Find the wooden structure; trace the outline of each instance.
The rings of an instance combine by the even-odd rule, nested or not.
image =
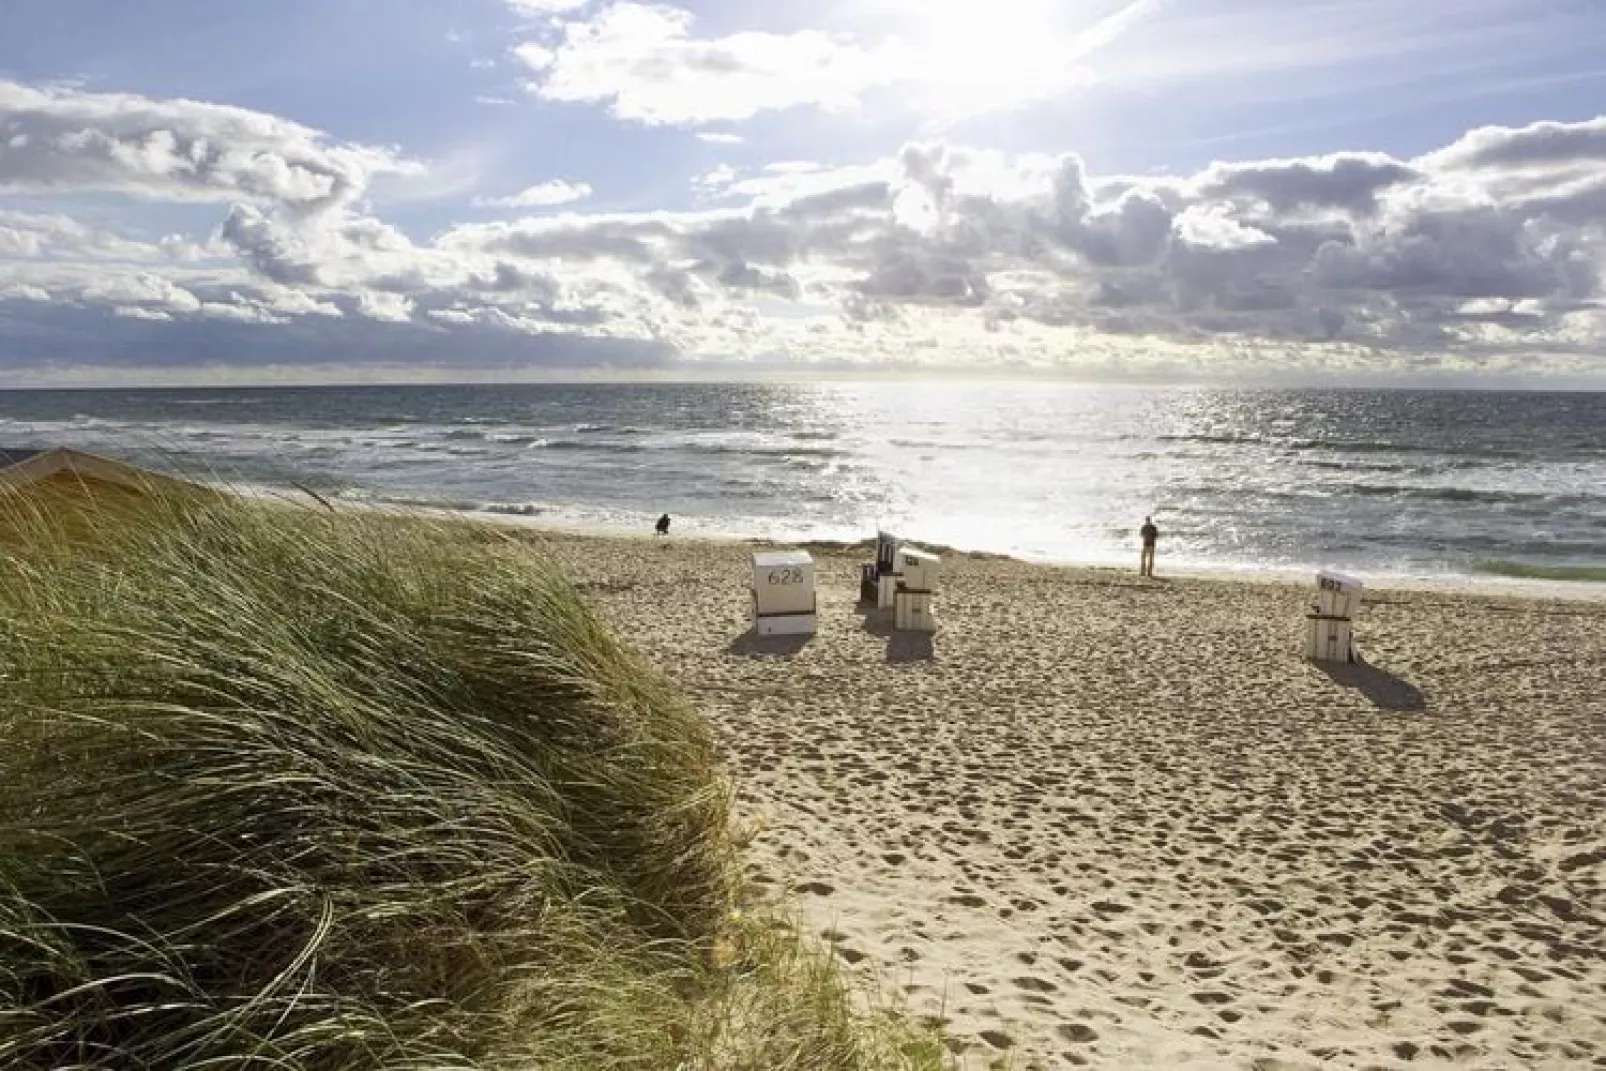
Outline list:
[[[1316,661],[1351,662],[1356,660],[1352,631],[1354,617],[1360,610],[1363,585],[1360,580],[1343,574],[1324,570],[1316,575],[1316,598],[1307,614],[1305,658]]]
[[[154,503],[217,493],[207,488],[106,457],[66,447],[37,450],[0,450],[0,539],[11,540],[26,532],[49,530],[63,536],[76,538],[91,535],[98,522],[126,518]]]
[[[817,626],[817,604],[814,563],[807,551],[765,551],[753,555],[753,571],[751,616],[754,630],[758,636],[813,634]]]
[[[940,568],[940,559],[937,555],[911,547],[900,547],[896,555],[898,580],[894,597],[895,627],[902,631],[933,632],[937,627],[932,604]]]

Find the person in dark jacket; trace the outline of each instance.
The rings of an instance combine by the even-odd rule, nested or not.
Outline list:
[[[1140,557],[1140,576],[1153,577],[1155,551],[1160,530],[1154,524],[1151,517],[1146,516],[1145,521],[1140,530],[1142,545]]]
[[[666,513],[663,513],[658,519],[655,526],[655,533],[659,536],[668,536],[671,522],[670,516]]]

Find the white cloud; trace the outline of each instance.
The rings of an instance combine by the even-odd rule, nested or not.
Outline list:
[[[489,199],[476,199],[474,204],[481,207],[530,208],[552,207],[590,198],[593,192],[590,184],[557,179],[531,186],[509,197]]]
[[[724,145],[735,145],[744,143],[745,139],[741,135],[725,132],[705,132],[696,133],[698,140],[711,144]]]
[[[170,322],[174,319],[168,312],[136,306],[120,306],[114,309],[114,316],[124,319],[141,320],[160,322]]]
[[[1091,80],[1082,62],[1121,39],[1159,8],[1159,0],[1132,0],[1098,18],[1042,0],[1025,0],[1003,5],[982,0],[948,0],[912,12],[901,8],[896,33],[864,37],[809,28],[782,33],[753,29],[710,37],[697,37],[693,12],[675,6],[618,0],[601,6],[591,17],[550,21],[513,52],[535,75],[530,89],[546,100],[610,105],[616,118],[654,124],[696,124],[746,120],[761,113],[807,106],[835,112],[857,107],[867,92],[897,87],[906,102],[949,120],[1038,100]],[[730,144],[738,136],[713,134],[705,140]]]
[[[171,311],[192,312],[199,310],[201,302],[192,292],[161,276],[148,272],[140,272],[129,275],[111,275],[102,277],[84,287],[79,294],[81,300],[99,304],[153,307]]]
[[[267,309],[255,304],[232,301],[230,302],[204,302],[195,312],[200,319],[264,325],[281,325],[289,322],[288,318],[276,315]]]
[[[153,243],[129,237],[103,226],[92,226],[62,213],[42,214],[0,209],[0,258],[98,259],[137,261],[192,260],[219,254],[220,250],[176,236],[167,236]]]
[[[1221,250],[1237,250],[1276,243],[1272,236],[1252,226],[1248,226],[1233,218],[1229,207],[1222,204],[1192,205],[1178,215],[1175,221],[1175,232],[1181,240],[1192,246]]]
[[[358,295],[358,310],[361,315],[370,319],[395,323],[405,323],[411,319],[414,308],[414,302],[403,295],[369,291],[363,291]]]
[[[0,191],[37,192],[107,191],[167,201],[248,201],[280,204],[306,210],[348,203],[361,196],[374,174],[409,170],[413,166],[386,149],[331,143],[317,131],[279,117],[242,108],[183,100],[160,101],[132,94],[96,93],[61,87],[35,88],[0,80],[0,129],[10,133],[7,152],[0,152]]]
[[[671,6],[621,2],[608,5],[590,21],[568,22],[553,46],[531,43],[519,47],[515,54],[539,76],[531,88],[544,100],[609,104],[617,117],[655,124],[699,123],[746,119],[762,112],[807,105],[833,110],[854,106],[862,92],[895,78],[875,54],[841,37],[810,29],[787,34],[750,31],[706,40],[692,36],[693,14]]]
[[[48,302],[52,300],[51,295],[48,291],[40,287],[26,284],[13,284],[6,286],[0,286],[0,301],[15,301]]]
[[[0,210],[0,364],[95,345],[126,359],[162,362],[197,350],[271,363],[332,358],[521,361],[536,351],[555,361],[696,359],[745,352],[801,361],[981,363],[1094,369],[1217,360],[1229,372],[1243,354],[1283,353],[1285,361],[1387,366],[1398,353],[1493,367],[1519,351],[1553,354],[1558,367],[1580,368],[1606,347],[1606,120],[1481,129],[1412,160],[1365,152],[1213,164],[1187,176],[1092,175],[1076,153],[1014,155],[941,141],[914,142],[883,158],[848,164],[784,159],[745,170],[722,164],[699,179],[704,211],[554,212],[449,226],[433,238],[413,237],[384,215],[360,168],[336,188],[289,179],[247,195],[233,163],[192,181],[121,163],[116,182],[142,184],[143,196],[184,202],[235,190],[213,237],[173,234],[153,241],[79,213]],[[554,179],[497,201],[499,208],[556,208],[590,195],[584,183]],[[61,165],[52,181],[67,192],[111,188]],[[188,102],[144,102],[153,113],[183,114]]]
[[[545,15],[566,13],[586,6],[591,0],[505,0],[509,7],[520,13],[534,15]]]
[[[284,287],[267,287],[263,299],[263,305],[275,312],[288,316],[319,316],[339,318],[345,315],[338,306],[329,301],[320,301],[303,291],[297,289]]]

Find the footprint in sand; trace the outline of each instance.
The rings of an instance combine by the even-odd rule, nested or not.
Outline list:
[[[793,886],[797,892],[820,896],[830,896],[834,894],[834,887],[826,883],[817,881],[813,881]]]
[[[995,1049],[1002,1050],[1012,1048],[1015,1043],[1011,1036],[1001,1031],[993,1030],[983,1030],[979,1034],[980,1039]]]
[[[1081,1023],[1069,1023],[1060,1025],[1057,1029],[1060,1036],[1067,1040],[1075,1043],[1086,1044],[1098,1040],[1099,1034],[1093,1028]]]
[[[1211,1005],[1229,1004],[1233,1000],[1229,994],[1218,991],[1207,991],[1195,992],[1191,994],[1192,998],[1202,1004]]]

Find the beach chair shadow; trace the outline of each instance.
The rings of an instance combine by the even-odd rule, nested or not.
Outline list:
[[[1357,689],[1376,706],[1386,710],[1406,712],[1425,710],[1426,702],[1423,693],[1415,686],[1382,668],[1371,665],[1358,658],[1354,663],[1317,662],[1318,666],[1337,684]]]
[[[894,611],[871,607],[867,609],[861,609],[862,627],[866,633],[887,640],[886,658],[889,663],[903,663],[932,660],[935,656],[933,634],[896,629]]]
[[[894,612],[889,609],[879,609],[861,604],[857,610],[862,619],[862,628],[868,634],[879,637],[891,637],[896,633]]]
[[[813,634],[802,634],[761,636],[750,627],[727,646],[728,653],[757,658],[768,657],[778,657],[785,658],[795,656],[814,638]]]
[[[889,663],[905,663],[919,661],[931,661],[934,657],[934,638],[931,633],[892,631],[888,637],[886,657]]]

